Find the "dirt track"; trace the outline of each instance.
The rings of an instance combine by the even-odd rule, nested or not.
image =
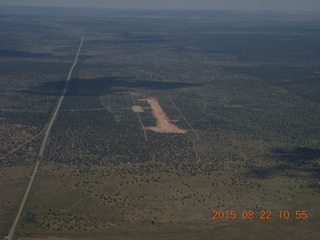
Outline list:
[[[35,177],[38,170],[39,165],[43,158],[45,149],[47,145],[48,140],[51,130],[59,111],[65,95],[67,90],[68,84],[70,80],[73,70],[77,63],[80,52],[83,44],[84,38],[82,37],[76,56],[72,66],[69,72],[68,77],[66,81],[64,90],[59,100],[52,117],[45,132],[45,135],[40,148],[37,161],[31,176],[30,180],[23,198],[18,211],[15,219],[9,233],[5,238],[6,240],[10,240],[13,238],[15,231],[16,227],[18,223],[27,199]]]
[[[146,99],[141,99],[138,101],[147,101],[150,105],[152,109],[152,113],[154,117],[157,121],[156,120],[157,125],[153,126],[145,127],[145,129],[155,131],[153,132],[166,133],[180,133],[184,134],[188,131],[178,128],[176,125],[172,124],[166,114],[161,107],[157,99],[155,98],[150,97]]]

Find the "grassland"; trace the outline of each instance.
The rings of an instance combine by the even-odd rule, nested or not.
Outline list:
[[[63,88],[81,37],[86,39],[58,117],[52,129],[47,149],[16,232],[16,239],[250,239],[319,239],[319,214],[320,132],[319,83],[320,79],[318,16],[310,14],[246,13],[216,12],[156,12],[64,9],[33,9],[5,8],[0,14],[1,33],[0,66],[1,79],[0,110],[0,186],[0,237],[7,235],[12,223],[35,163],[44,131]],[[149,97],[156,98],[164,111],[177,127],[188,130],[186,134],[172,133],[157,133],[143,128],[156,125],[149,103],[138,101]],[[233,219],[211,220],[213,210],[235,211],[239,214],[246,210],[253,210],[257,215],[263,210],[272,210],[272,219]],[[278,212],[288,210],[293,214],[297,211],[307,211],[309,219],[280,219]],[[138,104],[145,112],[135,112],[130,108]]]

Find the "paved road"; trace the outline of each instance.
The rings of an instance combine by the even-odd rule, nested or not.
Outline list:
[[[9,233],[4,239],[7,240],[12,240],[13,237],[15,232],[16,227],[18,223],[26,201],[33,183],[41,160],[43,159],[43,155],[46,147],[49,135],[50,135],[51,129],[59,111],[66,92],[67,90],[68,84],[72,74],[74,68],[78,60],[79,55],[81,50],[84,39],[83,37],[82,37],[76,56],[73,64],[69,72],[67,80],[65,86],[64,90],[59,100],[55,110],[46,130],[44,138],[42,142],[38,156],[39,158],[37,161],[35,166],[30,180],[24,196],[17,214],[13,224]]]

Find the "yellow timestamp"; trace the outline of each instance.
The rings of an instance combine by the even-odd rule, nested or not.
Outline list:
[[[253,210],[238,211],[238,212],[234,210],[230,211],[218,210],[214,210],[216,211],[212,211],[212,219],[216,220],[229,219],[233,220],[236,219],[252,219],[271,220],[272,218],[287,219],[307,219],[309,216],[307,212],[308,211],[303,210],[291,211],[283,210],[276,212],[274,212],[270,210],[252,211]]]

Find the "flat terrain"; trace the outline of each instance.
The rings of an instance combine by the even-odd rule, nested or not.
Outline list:
[[[84,42],[59,111],[50,133],[45,151],[15,234],[15,239],[25,240],[38,239],[49,240],[98,239],[200,239],[320,239],[320,184],[320,102],[319,94],[320,82],[319,15],[310,13],[237,12],[209,11],[128,11],[28,8],[3,8],[0,12],[0,163],[0,239],[9,233],[36,163],[45,132],[62,94],[82,36]],[[214,211],[222,211],[216,220]]]

